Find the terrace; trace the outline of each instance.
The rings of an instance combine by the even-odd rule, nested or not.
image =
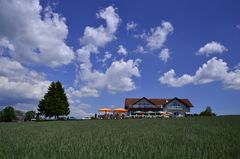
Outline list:
[[[113,110],[108,108],[102,108],[100,109],[99,109],[97,114],[95,116],[96,119],[120,119],[137,118],[168,118],[173,116],[173,114],[172,112],[162,111],[150,111],[152,110],[146,111],[142,111],[138,110],[136,111],[132,111],[121,108],[117,108]]]

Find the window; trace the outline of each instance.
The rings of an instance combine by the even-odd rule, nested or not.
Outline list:
[[[170,109],[182,109],[182,106],[180,105],[181,104],[175,101],[171,104]]]
[[[182,110],[184,108],[178,103],[173,103],[173,104],[168,106],[168,109],[177,110]]]
[[[152,108],[155,106],[153,104],[148,102],[149,101],[143,100],[140,101],[133,106],[133,108]]]

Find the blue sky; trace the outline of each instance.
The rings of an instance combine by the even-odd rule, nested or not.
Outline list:
[[[39,101],[45,93],[50,82],[58,80],[62,82],[68,95],[71,107],[71,115],[78,117],[84,116],[94,113],[101,107],[124,107],[124,98],[137,97],[160,98],[188,98],[194,106],[192,112],[200,112],[209,104],[217,114],[240,114],[240,108],[237,100],[240,95],[240,14],[239,8],[240,4],[237,0],[209,1],[73,1],[25,1],[8,1],[0,0],[0,107],[2,108],[7,105],[13,105],[16,109],[27,110],[36,110]]]

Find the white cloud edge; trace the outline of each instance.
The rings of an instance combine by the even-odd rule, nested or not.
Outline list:
[[[94,54],[99,53],[98,48],[104,48],[106,44],[107,44],[116,39],[115,33],[116,33],[119,25],[121,21],[121,19],[117,13],[116,14],[116,9],[109,5],[107,8],[100,10],[100,13],[97,13],[98,17],[104,19],[106,22],[106,27],[100,26],[95,28],[93,27],[87,26],[84,31],[84,35],[80,39],[82,46],[81,48],[77,50],[77,53],[80,64],[79,65],[78,75],[76,79],[76,83],[82,83],[82,87],[87,88],[93,92],[92,96],[96,96],[99,95],[99,91],[103,89],[107,89],[110,93],[114,93],[126,91],[130,91],[136,88],[132,77],[137,76],[135,77],[140,77],[140,72],[138,68],[139,59],[133,60],[129,60],[125,61],[121,59],[121,60],[112,62],[109,68],[107,68],[105,72],[93,69],[93,65],[90,59],[91,55]],[[122,55],[127,55],[127,50],[123,45],[119,45],[119,49],[117,52]],[[115,77],[118,82],[114,84],[114,80],[110,80]],[[82,90],[78,90],[77,94],[82,95]],[[111,77],[108,75],[111,74]]]
[[[223,54],[221,53],[225,52],[229,50],[223,45],[220,42],[212,41],[207,43],[202,47],[200,48],[199,49],[196,53],[196,55],[204,55],[208,56],[212,54]]]
[[[165,49],[162,49],[159,55],[159,57],[165,64],[167,62],[170,57],[170,52],[168,48],[163,48]]]
[[[8,40],[9,45],[4,47],[10,48],[10,52],[7,52],[11,57],[18,61],[22,63],[26,63],[46,65],[52,67],[56,67],[61,65],[65,65],[70,64],[74,57],[74,53],[71,47],[70,47],[65,43],[68,33],[68,28],[65,17],[57,13],[53,12],[50,6],[43,8],[40,4],[38,0],[34,1],[27,1],[24,3],[17,1],[2,1],[0,8],[0,18],[2,21],[0,25],[3,28],[0,33],[0,38],[2,42],[4,38],[6,43]],[[13,21],[12,19],[17,19]]]
[[[223,84],[224,88],[236,90],[240,90],[240,69],[237,68],[237,69],[230,71],[229,67],[228,67],[226,62],[225,62],[221,59],[216,58],[218,57],[213,57],[213,58],[209,60],[198,69],[194,75],[185,74],[179,77],[176,77],[176,74],[174,69],[169,70],[168,72],[164,73],[164,75],[159,78],[159,80],[161,84],[165,84],[172,87],[181,87],[188,84],[194,84],[196,85],[209,83],[217,81],[219,81]]]
[[[138,24],[133,21],[131,21],[127,23],[126,26],[127,31],[131,31],[131,30],[135,31],[138,25]]]
[[[124,56],[128,54],[127,50],[123,45],[119,45],[118,48],[117,54],[118,53],[120,55],[124,55]]]

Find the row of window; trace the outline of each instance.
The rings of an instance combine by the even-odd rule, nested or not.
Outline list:
[[[160,107],[162,106],[158,106],[143,102],[139,103],[137,104],[139,105],[133,105],[133,108],[153,108]],[[168,106],[172,109],[179,109],[183,107],[179,104],[181,103],[173,102],[171,106]]]
[[[134,105],[133,108],[156,108],[156,106],[154,105]]]
[[[173,106],[180,106],[180,104],[176,102],[173,102]]]
[[[168,109],[181,110],[183,109],[182,106],[168,106]]]

